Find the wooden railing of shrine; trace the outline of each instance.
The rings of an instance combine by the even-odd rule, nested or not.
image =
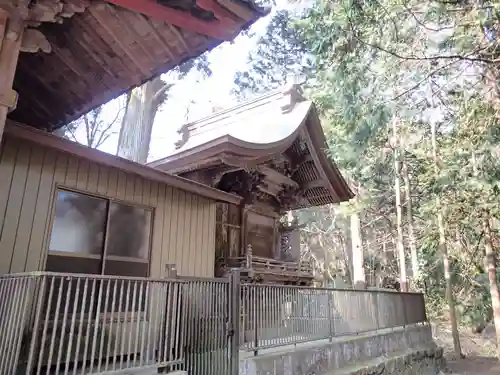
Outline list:
[[[225,265],[225,268],[236,268],[242,271],[257,274],[267,274],[285,276],[300,277],[313,278],[313,269],[311,263],[307,261],[294,262],[278,260],[270,258],[256,256],[252,254],[251,246],[249,244],[245,256],[228,258]]]

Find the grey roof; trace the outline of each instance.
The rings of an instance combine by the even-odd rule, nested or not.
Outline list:
[[[171,151],[160,160],[149,163],[154,165],[160,162],[166,162],[173,157],[213,141],[227,137],[245,144],[250,147],[261,149],[282,141],[297,131],[307,116],[313,103],[298,97],[299,101],[291,104],[291,96],[288,92],[296,87],[292,87],[287,90],[278,90],[229,109],[221,111],[199,120],[183,125],[178,131],[180,138],[171,143],[177,143],[176,147],[167,146]]]
[[[282,90],[277,90],[229,109],[221,111],[202,119],[182,126],[178,131],[180,138],[164,148],[171,150],[165,157],[147,164],[167,172],[181,174],[191,171],[209,168],[220,164],[239,165],[245,168],[270,162],[277,157],[286,154],[300,164],[295,172],[296,182],[305,187],[310,203],[315,205],[333,203],[347,200],[353,197],[352,192],[333,161],[326,154],[327,143],[313,102],[302,97],[299,85],[292,85]]]

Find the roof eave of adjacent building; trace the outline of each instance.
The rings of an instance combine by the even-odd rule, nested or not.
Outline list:
[[[7,136],[20,139],[63,152],[103,165],[137,175],[144,178],[162,183],[213,200],[236,204],[240,203],[242,198],[236,195],[228,193],[222,191],[194,181],[162,171],[158,169],[134,162],[64,139],[52,134],[9,120],[6,125],[4,132]]]

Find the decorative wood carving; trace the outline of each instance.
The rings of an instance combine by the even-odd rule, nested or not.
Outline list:
[[[278,196],[278,201],[281,207],[282,212],[286,210],[297,202],[304,198],[300,195],[301,189],[299,186],[283,186],[283,188]]]
[[[283,92],[283,104],[281,105],[281,109],[283,113],[287,113],[291,111],[296,104],[305,100],[305,99],[302,95],[302,90],[299,84],[292,84],[286,88]]]
[[[181,137],[181,139],[176,142],[175,143],[175,148],[177,149],[181,148],[184,144],[186,144],[189,139],[190,132],[189,129],[189,124],[186,124],[177,130],[177,132]]]
[[[39,31],[31,28],[24,31],[20,49],[23,52],[35,53],[39,51],[42,51],[46,53],[51,53],[51,48],[50,44],[44,35]]]
[[[54,0],[21,0],[7,3],[0,3],[0,8],[9,13],[9,21],[17,25],[17,27],[11,27],[11,34],[21,35],[22,28],[27,27],[31,27],[24,32],[21,47],[22,52],[34,53],[41,51],[48,53],[52,51],[49,43],[45,36],[38,30],[32,29],[45,22],[54,23],[62,23],[64,19],[71,18],[74,14],[84,12],[91,2],[85,0]],[[9,36],[14,38],[14,35]]]
[[[236,194],[242,197],[246,205],[253,202],[256,197],[256,193],[259,193],[258,186],[262,182],[264,175],[257,171],[248,171],[238,170],[240,171],[225,174],[221,179],[218,185],[218,188],[224,191]]]

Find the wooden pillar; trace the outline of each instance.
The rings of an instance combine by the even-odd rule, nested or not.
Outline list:
[[[16,68],[21,44],[23,28],[22,21],[18,20],[13,20],[8,13],[0,9],[0,141],[1,141],[8,111],[15,107],[16,99],[16,94],[12,88]]]

